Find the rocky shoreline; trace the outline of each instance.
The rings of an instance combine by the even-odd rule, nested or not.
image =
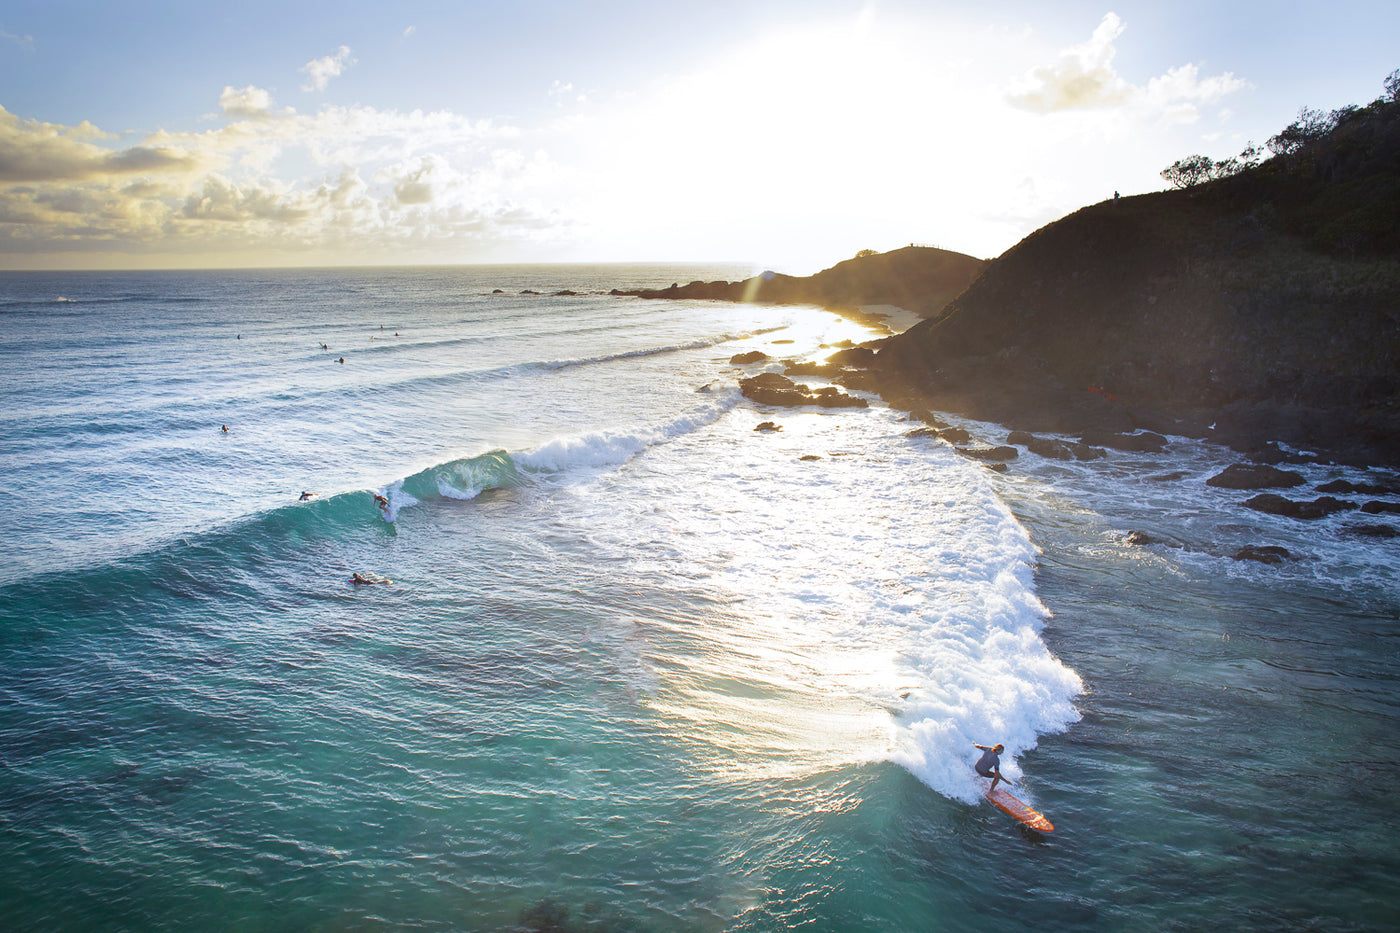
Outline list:
[[[1320,454],[1295,452],[1271,442],[1254,448],[1248,456],[1206,480],[1207,486],[1241,493],[1239,507],[1308,523],[1340,513],[1355,513],[1356,519],[1345,524],[1345,533],[1361,538],[1386,539],[1400,537],[1400,527],[1371,519],[1400,514],[1400,476],[1386,475],[1364,482],[1333,480],[1316,485],[1309,493],[1301,489],[1309,483],[1303,473],[1285,467],[1334,463]],[[898,410],[905,410],[914,424],[906,436],[935,438],[952,446],[959,454],[997,472],[1007,472],[1022,455],[1067,461],[1105,460],[1110,451],[1153,453],[1168,451],[1173,441],[1167,434],[1142,429],[1113,430],[1102,425],[1075,432],[1035,432],[1009,427],[1004,438],[975,436],[931,410],[889,402]],[[765,371],[737,377],[743,396],[768,409],[810,407],[867,407],[866,399],[840,390],[880,393],[876,348],[885,341],[864,345],[833,348],[826,362],[776,359],[759,351],[734,356],[729,362],[738,368],[769,367]],[[1296,560],[1297,556],[1276,544],[1251,544],[1220,556],[1275,566]],[[1167,540],[1134,531],[1125,539],[1134,546],[1191,549],[1189,542]],[[754,429],[760,432],[782,431],[781,424],[768,419]],[[1168,472],[1153,478],[1165,482],[1181,480],[1188,474]],[[827,384],[815,390],[799,380],[817,377]],[[782,373],[770,370],[774,365],[782,366]],[[1273,490],[1294,490],[1289,496]]]

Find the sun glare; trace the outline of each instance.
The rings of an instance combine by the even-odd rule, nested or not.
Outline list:
[[[794,28],[747,41],[686,74],[675,75],[611,115],[608,151],[597,154],[595,198],[579,210],[637,254],[664,259],[649,252],[664,242],[673,255],[755,260],[796,275],[818,270],[861,248],[885,249],[940,240],[938,221],[970,198],[968,174],[952,174],[962,152],[950,150],[954,133],[977,132],[988,107],[968,92],[953,94],[952,60],[927,47],[916,48],[894,23],[882,23],[868,12],[856,20]],[[1002,155],[993,150],[979,160],[990,176]]]

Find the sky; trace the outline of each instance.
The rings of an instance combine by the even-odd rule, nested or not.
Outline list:
[[[0,269],[171,268],[529,262],[726,261],[806,275],[864,250],[929,244],[990,259],[1057,217],[1107,198],[1163,189],[1160,169],[1193,152],[1223,159],[1276,133],[1305,106],[1326,110],[1373,101],[1400,60],[1400,3],[1388,2],[1028,2],[966,3],[901,0],[658,0],[467,2],[91,2],[8,0],[0,8]]]

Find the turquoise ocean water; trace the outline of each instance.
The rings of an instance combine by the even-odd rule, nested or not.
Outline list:
[[[0,462],[9,504],[0,567],[0,915],[7,930],[523,930],[1390,930],[1400,923],[1400,541],[1373,533],[1386,517],[1347,512],[1313,524],[1253,513],[1204,481],[1236,457],[1177,437],[1166,452],[1067,464],[1024,453],[1002,477],[963,457],[872,397],[869,409],[760,409],[738,395],[733,355],[750,350],[806,360],[871,332],[816,308],[620,300],[607,289],[748,275],[734,267],[558,267],[0,274]],[[979,800],[972,743],[1002,742],[1016,791],[1055,821],[1054,834],[1034,834]],[[1309,481],[1395,482],[1393,473],[1311,465]],[[1286,546],[1295,558],[1277,567],[1230,559],[1243,544]],[[351,586],[352,572],[387,576],[390,585]],[[999,443],[1005,429],[971,423],[972,432]],[[1167,543],[1138,547],[1133,530]]]

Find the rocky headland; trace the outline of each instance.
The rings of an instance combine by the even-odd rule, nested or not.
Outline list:
[[[1291,126],[1293,144],[1263,163],[1179,190],[1106,201],[1076,212],[1037,231],[990,264],[971,286],[934,316],[882,345],[870,370],[883,394],[900,405],[954,411],[1023,428],[1061,433],[1149,431],[1207,437],[1253,453],[1276,441],[1354,463],[1400,465],[1400,104],[1392,95],[1363,108],[1346,108],[1309,127]]]
[[[665,289],[613,289],[612,295],[660,299],[696,299],[757,302],[775,304],[813,304],[850,314],[874,306],[895,306],[925,317],[941,310],[980,274],[988,261],[939,248],[912,246],[884,253],[865,252],[811,276],[796,277],[770,271],[742,281],[728,281],[677,283]]]
[[[817,303],[837,310],[891,303],[918,312],[926,319],[905,332],[865,346],[865,359],[847,358],[817,374],[852,388],[869,389],[908,411],[948,411],[1026,431],[1081,436],[1081,448],[1154,444],[1168,433],[1208,438],[1272,462],[1285,458],[1276,442],[1354,464],[1400,465],[1400,104],[1392,93],[1363,108],[1345,108],[1319,120],[1286,128],[1273,158],[1185,188],[1101,202],[1050,223],[990,263],[942,250],[915,247],[852,259],[806,279],[768,273],[741,283],[678,283],[669,289],[614,292],[645,297]]]

